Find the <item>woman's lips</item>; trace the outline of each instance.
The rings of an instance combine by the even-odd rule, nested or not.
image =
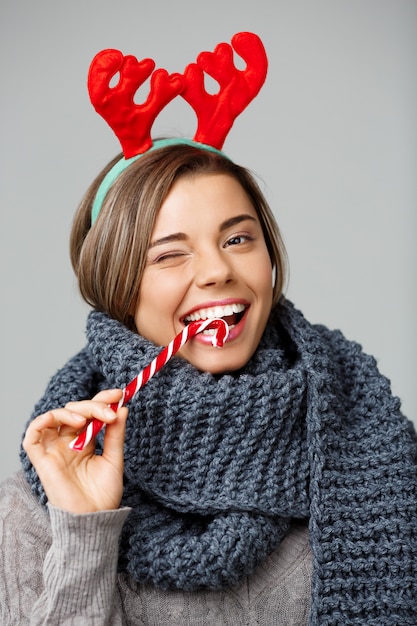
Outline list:
[[[239,313],[232,313],[232,315],[218,316],[225,320],[229,327],[229,334],[227,339],[227,343],[231,342],[239,336],[243,331],[245,324],[249,308],[246,304]],[[212,336],[215,330],[208,330],[197,334],[193,339],[193,340],[206,345],[212,345]]]

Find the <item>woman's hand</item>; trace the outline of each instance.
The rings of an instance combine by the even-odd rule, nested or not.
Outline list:
[[[121,500],[123,487],[123,450],[127,410],[124,406],[115,413],[108,405],[119,401],[122,395],[122,390],[104,390],[90,400],[69,403],[63,408],[52,410],[35,418],[27,429],[23,443],[23,447],[36,470],[51,504],[67,511],[78,514],[118,508]],[[81,451],[74,451],[69,448],[69,443],[93,416],[106,424],[103,452],[101,456],[95,454],[94,440]]]

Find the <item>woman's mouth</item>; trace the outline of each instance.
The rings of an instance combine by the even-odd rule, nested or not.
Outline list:
[[[218,318],[223,319],[228,325],[230,329],[237,325],[242,319],[248,307],[249,306],[242,303],[233,303],[225,305],[218,305],[211,307],[203,308],[192,312],[183,319],[183,323],[187,325],[192,322],[197,321]],[[214,330],[206,330],[201,334],[213,334]]]

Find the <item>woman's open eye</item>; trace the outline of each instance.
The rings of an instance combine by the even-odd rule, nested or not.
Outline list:
[[[248,242],[253,240],[253,237],[250,236],[246,234],[242,234],[238,235],[235,235],[231,237],[226,241],[225,246],[232,246],[237,245]]]

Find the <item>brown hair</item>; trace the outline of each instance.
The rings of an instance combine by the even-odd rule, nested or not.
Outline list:
[[[120,155],[111,161],[90,186],[76,213],[71,233],[70,246],[71,260],[83,298],[94,308],[107,313],[134,330],[133,315],[138,299],[141,280],[146,263],[149,244],[157,214],[172,186],[181,177],[215,173],[232,175],[241,185],[251,200],[261,223],[267,247],[276,276],[273,292],[273,305],[277,302],[285,285],[287,269],[287,258],[284,244],[273,214],[252,174],[246,169],[215,153],[187,145],[174,145],[147,152],[123,171],[113,184],[106,196],[96,222],[91,228],[91,208],[98,188],[105,175],[122,156]]]

